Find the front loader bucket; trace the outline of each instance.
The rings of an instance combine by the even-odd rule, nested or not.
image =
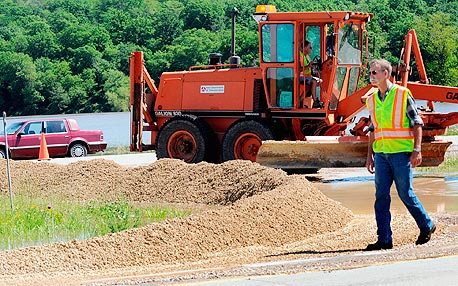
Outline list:
[[[368,142],[367,137],[351,136],[318,136],[314,137],[306,137],[307,141],[264,141],[258,153],[256,162],[265,166],[290,170],[299,169],[333,168],[338,167],[364,167],[366,162],[367,154],[367,146]],[[425,142],[422,145],[422,153],[423,161],[421,166],[438,166],[443,162],[445,153],[451,142],[437,141]]]

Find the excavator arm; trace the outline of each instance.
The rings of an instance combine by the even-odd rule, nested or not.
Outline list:
[[[152,115],[155,100],[158,94],[158,90],[153,80],[144,66],[143,52],[132,52],[129,60],[130,64],[130,81],[131,85],[130,90],[130,100],[129,102],[131,114],[131,131],[130,150],[140,152],[144,149],[142,138],[143,129],[151,131],[158,129],[156,123]],[[151,93],[145,93],[145,81],[148,86]],[[147,126],[143,125],[145,121],[148,125]]]
[[[432,140],[434,136],[445,134],[448,127],[458,123],[458,112],[444,113],[435,112],[434,102],[454,103],[458,103],[458,87],[431,85],[427,75],[415,30],[410,30],[405,37],[405,45],[401,53],[403,61],[398,64],[398,72],[402,81],[398,83],[409,88],[414,96],[416,100],[426,100],[428,108],[420,113],[425,124],[423,133],[424,141]],[[420,79],[418,82],[409,82],[408,77],[411,72],[410,57],[413,52]]]

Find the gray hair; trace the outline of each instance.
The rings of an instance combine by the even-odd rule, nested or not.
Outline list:
[[[388,71],[388,75],[391,76],[392,71],[392,67],[390,63],[387,60],[383,59],[375,59],[370,62],[370,67],[375,66],[379,67],[381,71]]]

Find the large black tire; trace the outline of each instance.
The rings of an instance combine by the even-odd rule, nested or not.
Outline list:
[[[259,149],[262,144],[262,141],[269,140],[274,140],[274,133],[270,128],[263,123],[253,120],[248,120],[244,121],[240,121],[236,123],[228,129],[223,138],[222,145],[222,160],[225,161],[237,159],[256,161],[256,157]]]
[[[203,161],[213,162],[216,154],[216,140],[209,126],[202,120],[195,116],[187,115],[180,115],[172,118],[163,125],[159,132],[156,143],[156,154],[158,158],[170,158],[179,159],[189,163],[197,163]]]

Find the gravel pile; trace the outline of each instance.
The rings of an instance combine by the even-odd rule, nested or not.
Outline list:
[[[33,162],[29,161],[11,162],[11,175],[13,179],[12,184],[19,190],[25,190],[34,195],[48,196],[55,195],[72,200],[112,200],[123,198],[137,202],[195,203],[211,205],[224,205],[232,203],[242,198],[274,189],[284,183],[288,176],[283,171],[263,167],[258,164],[254,164],[241,161],[230,161],[219,165],[206,163],[192,164],[186,164],[179,160],[163,159],[145,167],[127,168],[119,165],[112,161],[101,159],[82,161],[63,166],[47,162]],[[4,193],[7,189],[6,175],[2,175],[0,181],[0,188]],[[6,174],[6,164],[0,164],[0,174]]]
[[[353,219],[352,213],[314,188],[307,180],[299,176],[288,176],[283,171],[267,168],[247,161],[233,161],[218,165],[205,163],[191,165],[175,160],[162,160],[145,167],[125,168],[107,160],[91,160],[63,166],[42,162],[12,162],[13,185],[30,186],[26,190],[37,195],[58,195],[70,200],[116,199],[122,197],[139,202],[192,203],[222,206],[187,217],[168,220],[141,228],[81,241],[76,240],[67,242],[0,252],[0,275],[9,275],[39,273],[52,273],[66,271],[101,270],[169,263],[181,263],[206,259],[217,253],[239,248],[256,246],[273,247],[302,240],[341,229]],[[6,194],[4,179],[1,183],[2,193]],[[3,166],[0,173],[6,174]]]
[[[81,241],[77,240],[0,252],[0,285],[105,285],[111,281],[133,279],[132,284],[151,282],[162,286],[166,282],[238,275],[255,275],[314,270],[328,270],[357,267],[373,263],[434,257],[458,253],[458,213],[440,213],[432,214],[438,228],[431,242],[423,246],[414,245],[419,230],[408,213],[394,213],[392,222],[394,249],[373,255],[360,255],[362,248],[376,240],[375,217],[365,215],[355,216],[347,209],[324,195],[302,176],[289,176],[283,171],[263,167],[258,164],[244,161],[232,161],[217,165],[208,163],[188,164],[175,160],[160,160],[146,167],[125,168],[103,158],[63,166],[47,162],[11,162],[15,194],[20,190],[30,195],[77,201],[125,199],[144,204],[186,204],[200,210],[187,217],[172,219],[139,228]],[[253,263],[282,260],[303,259],[304,263],[283,265],[275,264],[265,268],[241,266]],[[0,195],[7,196],[6,162],[0,158]]]

